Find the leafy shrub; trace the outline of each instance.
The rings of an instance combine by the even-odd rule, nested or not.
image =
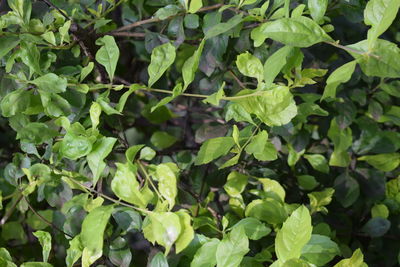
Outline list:
[[[400,49],[394,42],[400,40],[399,0],[307,0],[233,0],[229,1],[197,0],[41,1],[9,0],[1,5],[0,30],[0,76],[1,140],[0,188],[2,195],[0,266],[147,266],[233,267],[238,266],[396,266],[400,257],[400,178],[399,174],[400,120]]]

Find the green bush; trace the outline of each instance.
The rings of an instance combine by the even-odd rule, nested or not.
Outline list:
[[[262,266],[285,267],[310,266],[398,266],[400,262],[400,107],[400,50],[395,42],[400,42],[399,0],[235,0],[225,1],[203,0],[36,0],[9,0],[0,4],[0,151],[1,233],[0,266],[150,266],[211,267]]]

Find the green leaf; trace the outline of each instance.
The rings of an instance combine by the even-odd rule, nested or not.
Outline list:
[[[94,67],[94,63],[93,62],[89,62],[88,65],[83,68],[82,69],[80,75],[80,81],[82,82],[92,71]]]
[[[226,235],[218,245],[216,251],[217,267],[235,267],[240,265],[240,263],[249,250],[249,241],[246,235],[243,227],[234,227],[229,234]]]
[[[169,255],[168,254],[172,246],[177,240],[180,234],[182,229],[180,223],[180,218],[177,214],[170,212],[150,212],[146,218],[143,225],[143,231],[145,238],[153,244],[157,242],[161,246],[165,247],[165,255]]]
[[[245,212],[245,217],[253,217],[262,221],[266,222],[270,224],[279,224],[285,221],[287,214],[281,202],[271,198],[261,200],[261,199],[254,200],[247,205]]]
[[[270,56],[268,58],[264,64],[264,69],[263,73],[265,82],[268,87],[272,85],[273,82],[285,65],[286,65],[288,57],[294,48],[290,46],[284,46],[275,52]]]
[[[175,5],[168,5],[164,7],[157,10],[157,11],[154,15],[154,17],[161,19],[159,20],[164,20],[168,18],[169,17],[176,15],[181,9],[179,6]]]
[[[21,42],[20,46],[21,50],[20,49],[19,58],[20,56],[22,62],[29,67],[31,75],[33,73],[35,73],[42,74],[42,70],[40,66],[40,54],[39,50],[35,44],[26,42]]]
[[[217,263],[216,252],[220,242],[221,241],[215,238],[212,238],[202,245],[196,252],[192,261],[190,265],[190,267],[214,267]]]
[[[232,29],[240,23],[242,22],[242,14],[237,14],[231,18],[226,22],[217,24],[208,29],[205,35],[204,39],[206,39],[206,40],[216,36],[224,33]]]
[[[364,258],[362,253],[360,249],[357,249],[350,258],[341,260],[340,262],[334,265],[334,267],[366,267],[369,266],[365,263],[364,262]]]
[[[158,181],[158,186],[160,194],[166,199],[169,204],[169,208],[170,210],[174,207],[175,203],[175,199],[177,195],[177,179],[173,170],[166,164],[161,164],[156,167],[156,171],[155,176],[157,177]]]
[[[229,196],[234,197],[236,197],[240,195],[244,190],[247,184],[248,180],[248,176],[234,171],[228,175],[227,180],[224,186],[225,191],[227,192]]]
[[[84,248],[82,244],[80,239],[80,235],[76,235],[70,242],[69,240],[69,248],[67,249],[67,253],[65,261],[66,261],[66,266],[68,267],[72,267],[79,259],[82,255],[83,250]]]
[[[371,215],[373,218],[378,217],[384,218],[387,219],[389,215],[389,210],[385,204],[375,204],[371,209]]]
[[[204,47],[205,42],[206,41],[202,40],[197,49],[193,54],[193,55],[186,60],[182,68],[182,72],[184,83],[183,89],[180,91],[185,91],[190,83],[193,82],[194,78],[195,78],[195,74],[198,68],[201,55]]]
[[[96,102],[92,102],[92,104],[89,111],[90,115],[91,123],[92,121],[92,128],[95,129],[96,129],[99,124],[100,120],[101,111],[102,111],[100,104],[99,104]]]
[[[249,217],[250,218],[245,218],[241,220],[232,227],[233,228],[239,227],[243,227],[245,231],[247,237],[251,240],[258,240],[265,236],[267,236],[271,231],[271,229],[261,222],[258,219]]]
[[[307,154],[303,156],[311,165],[314,169],[320,172],[325,173],[329,173],[329,167],[325,157],[319,154]]]
[[[49,73],[29,82],[30,83],[34,84],[41,90],[45,92],[52,93],[61,93],[66,91],[67,85],[67,80],[66,78],[62,78],[57,75],[53,73]]]
[[[277,152],[273,144],[268,141],[268,133],[264,130],[258,133],[251,139],[250,143],[246,146],[245,151],[249,154],[253,154],[256,159],[262,161],[271,161],[277,159]]]
[[[327,213],[328,211],[326,207],[325,206],[329,205],[332,200],[332,197],[335,191],[333,188],[327,188],[322,191],[318,192],[314,192],[307,194],[310,200],[311,212],[311,214],[322,211],[323,213]]]
[[[308,7],[310,11],[312,19],[314,20],[320,24],[323,22],[323,18],[325,13],[327,9],[328,4],[328,0],[308,0]]]
[[[148,68],[148,72],[149,76],[148,86],[150,87],[158,80],[159,80],[166,70],[174,63],[176,55],[175,48],[170,42],[160,45],[153,49],[151,56],[151,62]]]
[[[64,41],[68,43],[70,42],[69,35],[68,33],[71,26],[71,20],[67,20],[59,29],[60,37],[60,43],[61,45]]]
[[[301,175],[297,177],[298,182],[300,186],[306,190],[313,190],[319,184],[316,180],[314,176],[308,175]]]
[[[82,255],[82,266],[87,267],[94,263],[98,259],[102,256],[103,252],[104,232],[109,219],[114,208],[113,204],[106,206],[101,206],[94,209],[86,216],[82,224],[82,228],[80,238],[83,247],[84,247]]]
[[[117,111],[121,113],[124,109],[124,108],[129,96],[134,92],[144,87],[138,84],[132,84],[129,88],[129,90],[124,93],[120,98],[118,103],[117,103],[116,107],[115,107]]]
[[[51,236],[48,232],[42,231],[37,231],[33,233],[34,236],[38,238],[39,242],[40,243],[42,247],[43,261],[46,262],[48,261],[49,254],[51,249]]]
[[[107,35],[103,37],[96,40],[96,45],[98,45],[102,47],[96,52],[96,56],[95,57],[97,62],[104,66],[109,76],[111,82],[113,81],[114,75],[119,57],[120,55],[119,49],[115,41],[114,37]]]
[[[360,188],[359,184],[356,179],[350,176],[345,173],[343,173],[343,174],[337,177],[334,182],[335,195],[336,199],[340,202],[343,207],[347,208],[354,204],[354,203],[358,198],[360,194]]]
[[[360,157],[357,159],[361,161],[365,161],[369,164],[373,166],[373,167],[382,171],[388,172],[393,170],[399,166],[400,162],[400,153],[386,153],[388,154],[369,155]]]
[[[88,138],[84,136],[80,136],[76,135],[73,133],[68,131],[66,135],[64,137],[61,143],[60,148],[60,152],[63,157],[73,160],[77,160],[79,158],[87,155],[91,152],[92,148],[92,141]]]
[[[264,192],[265,192],[278,196],[278,199],[282,201],[283,204],[285,200],[286,193],[284,189],[279,182],[276,181],[268,178],[259,178],[258,180],[263,186],[263,188]]]
[[[258,81],[259,84],[263,79],[264,74],[263,67],[263,66],[260,60],[256,57],[248,52],[246,52],[237,56],[236,63],[236,65],[241,73],[246,76],[256,78]]]
[[[122,230],[127,232],[131,231],[134,232],[137,230],[141,230],[142,226],[142,219],[140,214],[130,208],[126,207],[115,208],[112,215],[114,219]]]
[[[189,13],[195,13],[201,8],[202,8],[203,5],[202,0],[191,0],[190,2],[189,9]]]
[[[296,259],[300,258],[303,247],[308,243],[311,237],[312,229],[311,221],[311,217],[308,209],[304,206],[299,206],[290,216],[283,224],[282,228],[278,232],[276,236],[275,243],[275,248],[277,256],[279,261],[284,262],[295,257]]]
[[[111,188],[117,197],[129,203],[136,205],[140,207],[146,207],[148,203],[147,203],[145,199],[142,195],[139,189],[140,187],[135,175],[136,169],[132,164],[126,164],[116,163],[117,167],[117,170],[111,183]]]
[[[17,139],[19,139],[23,142],[36,144],[37,145],[41,144],[58,135],[58,132],[54,130],[49,128],[46,124],[37,122],[30,122],[32,123],[28,123],[25,127],[18,131],[17,135]]]
[[[209,139],[203,143],[199,151],[195,161],[195,165],[200,165],[208,163],[222,156],[227,154],[234,145],[235,143],[232,137],[217,137],[219,138],[215,138]]]
[[[154,150],[149,147],[144,147],[140,152],[140,159],[149,160],[149,161],[151,160],[155,157],[156,153]]]
[[[368,32],[368,44],[369,48],[373,47],[375,42],[380,35],[386,31],[395,19],[398,11],[400,7],[400,2],[397,0],[372,0],[368,2],[364,11],[364,21],[366,25],[372,26]]]
[[[217,92],[212,94],[205,99],[204,98],[203,103],[209,103],[216,106],[219,106],[219,103],[221,99],[225,96],[224,90],[225,86],[225,82],[222,83],[224,84],[222,84]]]
[[[251,37],[254,41],[254,46],[257,47],[264,43],[265,39],[269,38],[286,45],[297,47],[308,47],[324,41],[330,41],[331,39],[317,23],[311,19],[306,17],[301,16],[294,18],[283,18],[271,22],[267,22],[256,28],[251,33]]]
[[[303,248],[301,253],[302,257],[306,259],[309,262],[318,266],[324,266],[332,260],[335,256],[340,255],[340,250],[337,244],[328,237],[323,235],[313,234],[310,240]]]
[[[347,150],[352,144],[353,139],[352,138],[352,131],[350,127],[346,127],[345,129],[341,129],[337,123],[337,119],[335,117],[331,122],[331,124],[328,132],[328,136],[332,141],[334,145],[334,150],[331,156],[329,161],[329,165],[333,166],[346,167],[350,164],[350,156],[347,152]]]
[[[11,117],[15,115],[19,114],[23,112],[29,107],[31,98],[31,94],[29,91],[22,89],[18,89],[8,94],[4,97],[2,99],[0,105],[2,113],[2,116],[7,117]]]
[[[21,263],[20,267],[52,267],[54,266],[48,263],[42,262],[26,262],[22,264]]]
[[[362,227],[361,231],[365,233],[372,238],[376,238],[384,236],[389,230],[391,226],[391,222],[388,220],[384,218],[380,217],[374,217],[376,218],[372,218]]]
[[[166,258],[162,252],[158,252],[152,259],[149,267],[169,267],[169,266],[168,262]]]
[[[2,58],[9,52],[13,49],[19,44],[20,40],[18,37],[19,36],[1,36],[0,39],[1,46],[0,49],[0,59]]]
[[[183,209],[176,212],[176,213],[179,217],[181,226],[182,228],[181,233],[178,238],[175,244],[176,252],[176,254],[180,253],[183,250],[191,243],[194,238],[195,233],[191,224],[191,218],[189,214],[184,210]]]
[[[269,126],[278,126],[286,124],[290,122],[292,118],[296,116],[297,112],[297,108],[293,99],[293,96],[290,92],[289,87],[278,86],[274,88],[267,91],[259,91],[253,92],[250,90],[242,90],[240,95],[237,95],[243,97],[238,99],[232,100],[242,106],[247,112],[251,114],[255,114],[262,122]],[[245,94],[248,97],[244,97]],[[252,92],[254,95],[251,95]]]
[[[358,50],[362,54],[350,52],[351,55],[356,59],[362,70],[366,75],[371,76],[375,76],[385,78],[396,78],[400,77],[400,48],[395,44],[385,40],[377,39],[374,47],[370,50],[368,47],[368,41],[366,40],[361,41],[355,44],[349,45],[347,47]]]
[[[40,98],[46,114],[51,117],[53,117],[68,116],[71,112],[71,106],[68,101],[59,95],[57,94],[45,92],[40,92]]]
[[[129,267],[132,259],[132,254],[129,247],[128,243],[125,238],[120,237],[116,237],[112,242],[109,247],[109,251],[108,256],[110,261],[116,266],[125,267]]]
[[[336,90],[339,85],[343,83],[345,83],[349,81],[355,69],[356,63],[356,61],[351,61],[341,66],[331,73],[327,80],[327,84],[324,90],[324,92],[321,98],[321,101],[327,98],[335,98],[336,96]]]
[[[150,142],[156,147],[160,149],[164,149],[169,147],[173,145],[178,139],[174,136],[171,135],[166,132],[159,131],[155,131],[157,132],[154,132],[150,139]]]
[[[89,167],[92,172],[93,176],[93,184],[95,185],[100,177],[106,166],[104,162],[104,160],[111,151],[117,139],[116,138],[108,137],[103,137],[99,139],[98,139],[94,145],[92,151],[87,155],[87,159]]]

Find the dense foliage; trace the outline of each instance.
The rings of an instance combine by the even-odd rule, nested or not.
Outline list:
[[[400,132],[400,50],[396,42],[400,42],[399,0],[238,0],[224,1],[202,0],[9,0],[0,4],[0,153],[1,231],[0,266],[170,266],[211,267],[262,266],[285,267],[308,266],[398,266],[400,262]]]

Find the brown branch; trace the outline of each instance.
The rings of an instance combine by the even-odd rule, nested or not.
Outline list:
[[[49,226],[63,234],[71,238],[73,238],[73,236],[65,232],[59,228],[51,222],[49,221],[41,215],[32,207],[30,203],[24,195],[23,198],[26,202],[30,210],[37,216],[45,223]],[[22,197],[22,194],[21,195]]]
[[[4,225],[12,214],[19,202],[22,200],[23,196],[22,193],[19,197],[12,205],[7,211],[3,217],[0,221],[0,226]]]
[[[129,24],[119,28],[111,32],[111,35],[113,35],[113,33],[130,30],[130,29],[143,25],[151,23],[159,22],[162,20],[158,18],[148,18],[150,19],[146,19]],[[215,4],[215,5],[204,7],[199,9],[198,12],[204,12],[212,10],[217,9],[223,6],[223,4]],[[174,17],[178,15],[174,15],[166,18],[166,20],[172,19]],[[177,14],[179,15],[183,15],[186,13],[180,13],[182,14]]]

